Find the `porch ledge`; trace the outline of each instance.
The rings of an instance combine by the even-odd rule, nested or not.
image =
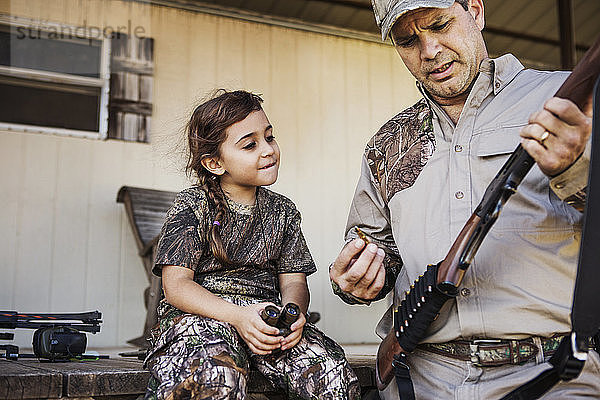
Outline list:
[[[14,361],[0,359],[0,399],[32,399],[77,398],[134,399],[143,397],[150,374],[142,368],[142,361],[127,359],[105,359],[94,361],[52,363],[29,359],[21,359]],[[371,355],[348,355],[348,359],[360,382],[363,394],[371,393],[376,387],[374,371],[375,357]],[[251,371],[248,391],[250,399],[282,400],[287,398],[275,389],[259,372]]]

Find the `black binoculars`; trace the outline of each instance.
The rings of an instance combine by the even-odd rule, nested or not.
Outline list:
[[[280,329],[280,334],[283,336],[288,336],[291,332],[290,326],[299,318],[300,310],[299,306],[293,303],[287,303],[281,310],[277,307],[272,305],[267,305],[261,313],[261,317],[268,325],[276,327]]]

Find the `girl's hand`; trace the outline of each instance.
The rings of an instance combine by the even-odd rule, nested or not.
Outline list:
[[[281,345],[281,351],[286,350],[295,346],[300,340],[302,336],[303,330],[306,320],[304,313],[300,313],[297,321],[292,324],[290,328],[292,332],[282,340]]]
[[[280,348],[283,337],[279,335],[279,329],[268,325],[262,319],[260,315],[261,311],[268,305],[273,303],[259,303],[250,305],[244,307],[240,307],[240,311],[236,316],[235,320],[231,323],[246,343],[252,352],[256,354],[263,355],[269,354],[274,350]]]

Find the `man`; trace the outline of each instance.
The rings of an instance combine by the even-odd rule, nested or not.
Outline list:
[[[388,121],[368,143],[362,162],[362,169],[347,222],[347,243],[331,267],[330,276],[335,293],[351,305],[381,299],[395,287],[395,306],[427,265],[441,261],[483,195],[485,188],[519,143],[537,162],[488,234],[463,281],[458,297],[446,304],[417,349],[407,356],[417,399],[498,399],[550,367],[544,363],[553,353],[562,337],[570,331],[570,312],[580,238],[589,160],[588,142],[591,131],[591,109],[581,110],[571,101],[552,97],[568,73],[526,70],[512,54],[489,60],[481,30],[484,26],[484,3],[480,0],[373,0],[375,15],[385,41],[389,34],[398,54],[417,81],[424,98]],[[592,350],[579,379],[557,384],[544,399],[600,398],[600,361],[597,353]],[[389,312],[376,328],[382,338],[392,329]],[[390,384],[381,396],[398,399],[396,384]],[[353,231],[357,225],[373,243],[366,245]]]

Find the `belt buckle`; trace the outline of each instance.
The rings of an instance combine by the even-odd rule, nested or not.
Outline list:
[[[477,366],[483,366],[480,356],[479,351],[479,344],[498,344],[503,341],[500,339],[477,339],[479,340],[474,340],[469,344],[470,352],[470,357],[472,365]]]

